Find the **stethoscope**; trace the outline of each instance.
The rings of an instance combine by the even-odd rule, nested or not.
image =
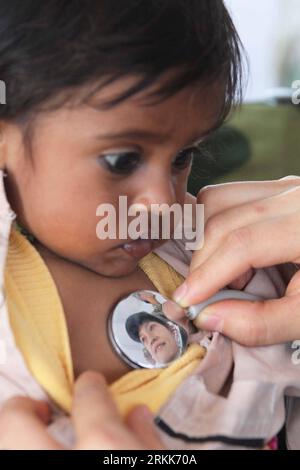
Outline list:
[[[166,367],[179,358],[185,353],[188,345],[189,335],[191,330],[187,330],[186,326],[171,320],[164,314],[164,304],[169,300],[157,292],[145,290],[141,290],[132,293],[118,302],[108,317],[108,336],[112,346],[118,356],[126,363],[133,368],[160,369]],[[186,309],[186,317],[189,321],[190,328],[195,330],[193,322],[207,306],[223,300],[240,300],[257,301],[263,298],[241,291],[224,289],[203,302]],[[18,224],[20,231],[31,241],[34,237]],[[13,220],[15,215],[13,212]]]
[[[189,334],[186,326],[167,318],[164,312],[164,304],[168,299],[157,292],[145,290],[133,292],[133,293],[119,301],[108,318],[108,335],[113,348],[119,357],[132,368],[160,369],[168,366],[183,355],[187,350]],[[186,317],[189,321],[191,328],[193,328],[193,321],[207,306],[223,300],[241,300],[256,301],[262,299],[258,296],[236,290],[224,289],[203,302],[189,307],[186,311]]]

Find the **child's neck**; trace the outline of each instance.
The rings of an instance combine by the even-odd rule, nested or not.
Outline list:
[[[75,377],[86,370],[94,370],[104,374],[109,384],[132,369],[117,356],[112,347],[107,332],[107,321],[109,315],[120,298],[136,290],[145,289],[156,290],[147,276],[138,266],[133,273],[122,278],[108,278],[95,273],[84,267],[59,257],[40,244],[35,243],[36,248],[45,262],[56,284],[64,310],[70,341]]]

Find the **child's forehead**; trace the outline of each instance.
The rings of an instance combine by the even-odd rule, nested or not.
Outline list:
[[[223,97],[220,88],[215,85],[196,85],[187,87],[168,98],[149,104],[147,100],[150,90],[146,90],[125,100],[113,107],[103,108],[103,103],[114,98],[125,91],[132,83],[132,78],[111,85],[102,89],[89,101],[88,106],[96,119],[103,118],[102,134],[111,136],[120,137],[127,133],[129,137],[139,137],[150,140],[168,140],[172,135],[187,131],[192,140],[204,135],[214,128],[218,122],[223,103]]]
[[[145,115],[149,116],[157,114],[175,107],[184,109],[188,112],[203,111],[208,107],[208,113],[218,112],[224,101],[224,90],[219,81],[210,83],[199,83],[191,84],[183,88],[169,96],[164,98],[159,94],[166,84],[166,78],[161,78],[148,87],[123,100],[115,106],[105,106],[115,99],[125,94],[130,90],[132,86],[137,85],[139,78],[130,76],[121,78],[101,88],[91,96],[87,103],[96,110],[103,111],[108,111],[112,110],[120,112],[125,108],[128,112],[129,107]]]
[[[128,98],[114,106],[105,107],[104,103],[123,93],[137,81],[136,77],[126,77],[101,88],[92,95],[88,101],[80,103],[79,95],[83,96],[89,91],[87,87],[83,90],[78,90],[77,105],[74,97],[74,105],[67,105],[57,110],[57,112],[46,114],[42,121],[48,134],[50,127],[57,133],[61,133],[66,137],[74,129],[83,141],[88,140],[101,141],[105,142],[134,140],[152,144],[163,145],[168,142],[173,142],[180,147],[191,145],[206,135],[219,124],[220,111],[223,104],[223,98],[220,86],[213,85],[196,85],[187,87],[168,98],[162,100],[158,103],[146,104],[144,98],[150,92],[151,88]]]

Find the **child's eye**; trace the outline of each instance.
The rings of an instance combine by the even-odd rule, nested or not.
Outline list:
[[[104,161],[106,167],[110,172],[118,174],[129,174],[135,170],[139,165],[141,161],[141,155],[136,152],[125,152],[121,153],[113,153],[102,156],[100,161]]]
[[[185,149],[178,153],[172,164],[173,166],[176,170],[183,170],[189,167],[195,155],[199,150],[195,147],[191,147],[193,148]]]

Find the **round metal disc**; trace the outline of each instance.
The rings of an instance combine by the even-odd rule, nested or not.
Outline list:
[[[164,313],[164,303],[168,300],[158,293],[153,291],[143,290],[133,293],[119,302],[114,309],[108,319],[108,332],[112,345],[119,356],[128,364],[134,368],[148,368],[150,369],[166,367],[181,356],[186,351],[188,340],[188,331],[181,325],[168,319]]]

